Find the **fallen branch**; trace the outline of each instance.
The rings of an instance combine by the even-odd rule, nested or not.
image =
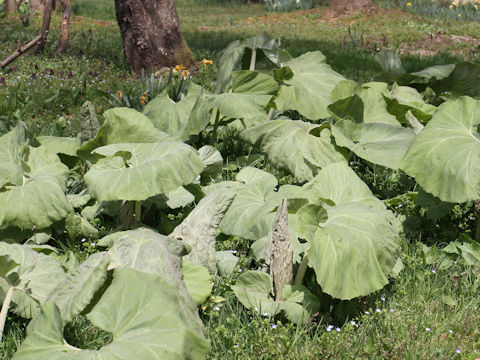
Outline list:
[[[0,63],[0,68],[4,68],[5,67],[12,62],[21,55],[37,44],[41,40],[42,36],[38,34],[38,36],[34,38],[34,39],[22,46],[19,46],[16,51]]]

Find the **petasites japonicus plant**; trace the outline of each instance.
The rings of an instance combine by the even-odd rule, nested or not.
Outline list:
[[[69,170],[63,165],[58,157],[46,148],[42,146],[35,148],[28,145],[24,124],[19,124],[15,129],[0,138],[0,226],[10,226],[29,230],[33,227],[40,229],[46,228],[65,217],[67,213],[73,210],[66,198],[66,182]]]
[[[461,97],[458,99],[449,101],[442,104],[431,120],[417,136],[407,153],[401,167],[407,174],[413,177],[424,190],[445,202],[462,202],[480,199],[480,101],[467,97]]]
[[[316,177],[304,186],[309,192],[309,203],[298,210],[298,219],[297,228],[299,235],[308,241],[308,249],[301,268],[307,264],[315,270],[316,278],[323,291],[335,298],[346,300],[367,295],[384,287],[388,282],[389,276],[394,275],[401,265],[399,258],[401,225],[395,217],[347,165],[337,162],[322,169]],[[300,285],[302,279],[297,276],[295,285]]]
[[[164,359],[204,359],[209,350],[209,343],[204,337],[205,331],[198,315],[196,306],[186,289],[181,276],[181,256],[186,252],[182,242],[160,235],[149,229],[141,228],[137,230],[117,233],[102,239],[101,244],[111,244],[110,250],[100,255],[85,267],[77,279],[70,279],[78,285],[85,276],[95,279],[101,278],[109,259],[108,269],[113,270],[113,280],[104,291],[86,315],[94,325],[112,334],[112,341],[97,351],[79,349],[70,345],[63,339],[64,317],[69,317],[71,307],[63,305],[71,303],[72,288],[63,286],[64,297],[55,296],[43,306],[41,312],[30,324],[27,330],[28,335],[13,358],[17,360],[28,359],[50,360],[55,358],[68,359],[102,359],[111,360],[132,359],[139,356],[143,359],[151,360]],[[95,264],[98,264],[99,271],[94,275]]]

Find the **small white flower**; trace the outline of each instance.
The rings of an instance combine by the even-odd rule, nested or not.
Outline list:
[[[278,327],[278,325],[276,324],[272,324],[272,328],[274,329]]]
[[[81,241],[83,244],[86,240],[86,238],[82,238]]]
[[[242,272],[244,270],[240,269],[239,268],[238,272]]]
[[[256,311],[260,310],[256,307],[253,309]]]
[[[215,311],[219,311],[220,309],[220,307],[216,306],[214,308]]]
[[[428,332],[432,331],[431,330],[431,328],[426,328],[425,330]]]
[[[232,255],[233,254],[237,254],[238,251],[236,250],[231,250]]]
[[[94,247],[97,245],[94,243],[89,244]]]
[[[377,308],[375,311],[378,313],[381,312],[381,309]]]
[[[460,353],[459,354],[462,352],[461,349],[456,349],[456,353]]]
[[[338,326],[335,330],[338,332],[342,331],[341,330]]]
[[[434,273],[435,275],[436,271],[437,270],[432,269],[432,273]]]
[[[447,331],[451,334],[453,334],[453,330],[449,330]]]
[[[394,309],[389,309],[390,312],[394,312]]]
[[[332,325],[328,325],[326,329],[327,332],[329,332],[335,327]]]
[[[365,310],[364,314],[369,315],[370,315],[370,312],[366,311]]]
[[[264,313],[263,316],[268,317],[269,315],[269,313]]]
[[[356,322],[352,320],[353,321],[350,321],[351,326],[352,325],[356,325]]]

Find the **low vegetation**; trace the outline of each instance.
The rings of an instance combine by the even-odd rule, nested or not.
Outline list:
[[[128,358],[142,354],[148,358],[273,359],[367,359],[480,358],[479,276],[480,272],[479,158],[480,154],[480,65],[475,47],[478,22],[433,16],[427,19],[399,9],[374,8],[362,13],[335,13],[324,7],[270,14],[262,3],[254,5],[183,2],[177,4],[184,33],[199,62],[189,70],[179,65],[159,74],[128,74],[112,9],[105,0],[93,14],[90,2],[73,2],[72,34],[66,56],[54,57],[57,33],[52,33],[45,52],[25,55],[0,72],[0,291],[3,301],[0,326],[5,325],[0,353],[3,359],[77,359],[113,359],[119,353]],[[29,27],[10,14],[0,26],[0,58],[10,53],[18,42],[31,38],[40,24],[36,18]]]

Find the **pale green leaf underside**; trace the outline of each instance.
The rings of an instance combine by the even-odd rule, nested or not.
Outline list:
[[[71,156],[76,156],[77,151],[81,146],[81,141],[80,137],[73,138],[69,137],[42,136],[36,138],[42,146],[46,148],[49,153],[56,154],[65,154]]]
[[[336,122],[332,129],[332,133],[335,138],[337,145],[346,147],[360,157],[375,164],[381,165],[393,169],[398,169],[408,149],[415,138],[414,130],[401,127],[400,125],[393,125],[382,123],[362,123],[358,124],[350,120],[341,120]]]
[[[447,202],[463,202],[480,198],[480,134],[478,130],[480,123],[480,102],[469,97],[462,97],[456,100],[449,101],[441,105],[430,121],[419,134],[406,155],[401,167],[407,174],[411,176],[428,192]]]
[[[197,305],[200,305],[205,302],[205,301],[211,293],[212,288],[213,284],[209,273],[207,269],[202,266],[198,265],[186,260],[184,260],[182,264],[182,268],[184,281],[188,291],[194,300]]]
[[[55,303],[58,307],[63,321],[68,322],[72,321],[75,316],[79,315],[92,299],[95,293],[103,284],[107,275],[107,269],[110,260],[107,252],[100,252],[92,255],[86,260],[71,272],[66,275],[65,280],[56,286],[50,294],[47,301]]]
[[[15,284],[18,288],[27,290],[28,294],[22,290],[15,290],[13,297],[13,309],[20,317],[30,318],[34,316],[39,309],[39,305],[45,302],[49,294],[58,284],[64,280],[65,274],[60,264],[56,261],[54,257],[39,253],[24,245],[12,244],[7,244],[0,241],[0,256],[8,256],[19,265],[14,271],[18,274],[19,282]],[[8,288],[8,285],[5,279],[0,279],[0,286],[5,293]]]
[[[278,168],[287,170],[294,175],[299,182],[303,182],[311,180],[318,172],[322,168],[329,164],[337,162],[345,162],[345,158],[336,150],[329,137],[319,137],[311,135],[311,131],[319,126],[299,121],[285,119],[270,121],[253,127],[248,129],[242,133],[242,138],[256,146],[267,155],[270,162]]]
[[[201,92],[202,88],[198,85],[190,82],[188,89],[188,94],[177,102],[173,101],[168,95],[167,90],[158,95],[146,105],[143,111],[143,114],[150,118],[155,127],[167,134],[174,136],[179,136],[181,140],[187,140],[190,134],[184,134],[186,128],[193,128],[193,124],[187,124],[190,120],[190,115]],[[197,129],[199,133],[203,129]]]
[[[281,86],[275,101],[278,109],[281,112],[289,109],[297,111],[306,117],[312,120],[329,117],[327,107],[331,102],[331,93],[335,86],[338,82],[344,80],[343,76],[332,70],[330,66],[326,64],[324,55],[318,51],[306,53],[297,58],[288,61],[284,65],[290,67],[294,74],[292,79],[287,81]]]
[[[133,200],[140,201],[159,194],[164,194],[181,186],[189,184],[201,173],[205,166],[194,149],[184,143],[130,143],[126,144],[114,144],[95,149],[95,153],[106,157],[99,160],[85,175],[85,181],[92,196],[102,201],[119,200]],[[128,160],[115,155],[125,153],[131,155]]]
[[[57,156],[49,153],[42,147],[38,148],[30,148],[27,164],[29,168],[23,175],[23,181],[15,186],[8,186],[5,191],[0,192],[0,225],[14,226],[26,229],[31,229],[34,225],[38,228],[47,228],[53,223],[62,219],[72,208],[68,202],[65,195],[65,184],[68,173],[68,168],[62,164]]]
[[[97,351],[87,350],[77,350],[64,345],[62,320],[58,308],[52,303],[46,304],[30,328],[29,334],[13,358],[17,360],[35,359],[40,360],[60,359],[65,360],[120,360],[140,358],[144,360],[176,359],[204,359],[209,348],[208,341],[190,329],[189,325],[178,314],[178,299],[172,286],[156,274],[144,273],[130,269],[122,269],[116,271],[113,281],[98,303],[87,316],[93,324],[112,333],[114,340]]]

